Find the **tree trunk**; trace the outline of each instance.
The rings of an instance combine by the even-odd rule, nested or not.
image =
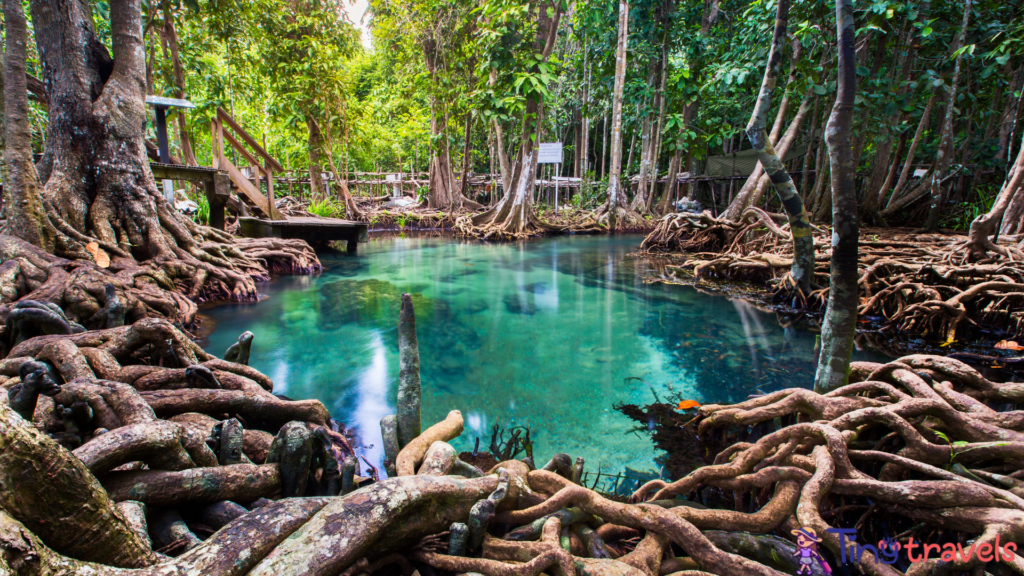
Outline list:
[[[661,59],[661,77],[658,95],[659,110],[658,117],[654,133],[654,139],[652,147],[652,157],[651,164],[652,174],[650,188],[647,193],[646,204],[644,208],[644,213],[650,213],[656,196],[658,175],[658,160],[660,156],[662,141],[662,134],[666,112],[667,58],[667,45],[668,37],[667,29],[663,39]]]
[[[956,45],[959,50],[955,60],[954,69],[941,135],[936,161],[936,168],[932,171],[931,182],[931,202],[925,229],[930,232],[937,230],[942,203],[942,183],[952,162],[953,117],[956,110],[956,100],[963,56],[963,51],[959,49],[964,47],[972,4],[972,0],[966,0],[962,23]]]
[[[627,58],[629,0],[619,0],[618,31],[613,97],[610,162],[609,179],[606,203],[597,210],[599,221],[607,222],[609,229],[613,231],[621,224],[629,226],[640,222],[640,217],[629,207],[627,194],[622,182],[622,110]]]
[[[468,179],[469,169],[471,164],[470,160],[471,154],[470,150],[471,144],[471,137],[472,117],[471,113],[466,113],[466,123],[464,137],[463,165],[460,194],[465,198],[469,192]]]
[[[660,215],[665,215],[672,211],[672,204],[678,185],[677,181],[680,167],[682,160],[682,147],[677,142],[677,147],[670,161],[662,196],[658,206],[657,211]]]
[[[816,95],[814,99],[814,105],[809,128],[810,135],[807,139],[807,147],[805,150],[801,172],[801,180],[800,193],[801,197],[805,199],[805,204],[811,205],[806,201],[808,189],[807,187],[810,174],[810,161],[812,151],[816,148],[817,138],[816,133],[817,127],[815,124],[819,116],[819,112],[820,96]]]
[[[832,249],[829,299],[821,334],[821,349],[814,387],[816,391],[827,392],[847,383],[856,329],[858,301],[858,258],[859,228],[855,180],[856,176],[850,136],[856,88],[855,29],[852,0],[836,0],[836,18],[838,42],[838,82],[837,97],[826,131],[831,170],[833,217]]]
[[[900,177],[890,197],[882,216],[888,216],[888,211],[894,202],[899,196],[905,186],[912,167],[917,148],[920,143],[921,138],[929,123],[930,115],[938,96],[938,91],[933,89],[933,93],[924,110],[913,140],[908,151]]]
[[[499,161],[499,166],[503,193],[507,193],[510,187],[511,168],[509,162],[508,155],[506,151],[503,130],[500,124],[497,120],[492,120],[492,125],[494,130],[496,143],[495,144]]]
[[[641,153],[638,184],[636,193],[631,204],[631,208],[639,213],[645,212],[647,204],[646,198],[649,179],[649,171],[651,164],[651,150],[653,142],[652,133],[652,127],[649,106],[643,118],[641,137]],[[654,83],[656,66],[652,64],[647,82],[648,87]]]
[[[521,237],[562,230],[561,227],[546,223],[538,217],[533,209],[534,193],[537,171],[537,141],[539,141],[545,102],[534,97],[529,97],[526,102],[522,124],[522,132],[514,166],[509,173],[504,194],[496,206],[472,218],[470,232],[487,237],[495,233],[500,236]],[[554,46],[561,14],[560,4],[556,4],[549,16],[548,11],[549,5],[537,6],[537,33],[534,46],[544,63],[549,59]],[[495,124],[500,150],[504,148],[499,127]],[[502,180],[506,180],[504,166]]]
[[[789,0],[780,0],[777,7],[777,13],[772,43],[768,57],[768,62],[756,104],[745,132],[757,153],[759,161],[776,190],[788,216],[794,245],[794,256],[791,271],[792,280],[804,294],[809,294],[814,268],[814,247],[811,226],[801,198],[782,161],[769,140],[766,130],[767,115],[770,108],[772,92],[776,82],[787,27]],[[806,112],[808,101],[806,98],[790,129],[790,142],[798,132],[799,121]]]
[[[27,35],[27,24],[21,0],[4,0],[3,7],[6,28],[3,89],[5,186],[7,226],[8,233],[23,239],[47,251],[54,250],[57,233],[47,218],[40,191],[40,185],[32,155],[26,75]]]
[[[903,120],[903,112],[896,112],[881,126],[883,140],[876,150],[872,163],[872,173],[865,191],[860,209],[862,218],[874,218],[880,204],[885,199],[899,164],[899,160],[904,150],[907,136],[905,132],[900,135],[899,140],[895,154],[893,154],[893,142],[891,126],[899,126]],[[907,51],[896,84],[899,88],[897,98],[907,95],[912,92],[904,87],[910,80],[916,58],[916,46],[911,42],[907,42]]]
[[[309,151],[309,169],[311,201],[320,201],[327,196],[326,186],[323,180],[323,167],[321,161],[321,152],[324,146],[323,138],[318,124],[313,117],[311,113],[307,113],[306,120],[308,132],[308,138],[307,143]]]
[[[604,115],[602,123],[601,171],[600,175],[603,179],[607,174],[608,142],[608,114],[607,111]]]
[[[979,260],[984,258],[989,250],[1005,255],[1006,251],[988,239],[995,231],[1001,220],[1004,224],[1009,220],[1020,220],[1019,210],[1015,213],[1011,213],[1007,210],[1013,205],[1020,205],[1019,200],[1022,196],[1021,191],[1024,187],[1024,144],[1022,144],[1015,163],[1011,170],[1011,176],[1004,184],[992,208],[987,214],[979,216],[971,223],[967,247],[970,252],[972,260]],[[1011,218],[1004,218],[1007,214]]]
[[[95,258],[84,246],[94,241],[103,251],[112,254],[112,266],[120,268],[151,259],[187,286],[190,298],[227,296],[236,299],[252,299],[256,294],[254,279],[267,273],[254,261],[247,261],[236,251],[227,256],[220,246],[204,246],[209,243],[235,243],[232,237],[220,231],[200,226],[176,212],[158,191],[148,163],[142,128],[145,120],[145,61],[140,5],[132,0],[115,0],[109,4],[113,59],[95,36],[87,3],[58,3],[36,0],[31,5],[37,45],[45,76],[49,115],[47,150],[53,163],[44,185],[43,198],[51,224],[60,232],[54,252],[62,256],[83,259]]]
[[[330,133],[330,126],[326,132],[319,126],[315,119],[311,119],[317,129],[318,134],[322,135],[326,140],[326,147],[322,150],[323,154],[327,159],[335,181],[339,189],[339,193],[346,208],[346,218],[353,220],[360,220],[366,216],[358,207],[347,185],[347,173],[343,173],[339,171],[335,163],[333,155],[333,139]]]
[[[428,179],[429,192],[428,197],[428,207],[435,209],[452,210],[462,208],[476,209],[482,207],[478,203],[468,200],[459,189],[454,187],[454,176],[447,137],[447,109],[440,102],[436,95],[431,97],[431,155]],[[434,82],[438,83],[438,66],[436,50],[436,42],[431,38],[422,42],[427,71]]]
[[[748,177],[740,191],[736,195],[723,214],[723,218],[735,221],[741,217],[746,208],[750,206],[753,194],[764,173],[764,166],[759,162],[752,173]],[[767,141],[773,146],[778,145],[785,119],[785,113],[788,109],[789,101],[788,93],[784,94]],[[795,79],[795,69],[790,75],[786,85],[787,89]]]
[[[782,138],[778,143],[778,148],[776,154],[780,159],[785,157],[796,140],[801,126],[810,108],[810,91],[808,91],[801,103],[796,115],[793,119]],[[750,197],[749,206],[757,206],[762,202],[765,192],[770,182],[770,175],[764,174],[759,179]]]
[[[185,99],[183,71],[179,56],[179,41],[174,24],[169,2],[164,4],[164,32],[167,38],[169,45],[175,85],[175,98]],[[192,148],[186,117],[184,113],[180,112],[176,114],[179,131],[182,156],[188,166],[198,166]]]

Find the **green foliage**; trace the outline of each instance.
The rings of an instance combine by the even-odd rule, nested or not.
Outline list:
[[[345,214],[345,205],[331,197],[326,197],[321,199],[313,199],[307,209],[311,213],[318,216],[328,218],[342,218]]]
[[[195,201],[199,207],[193,216],[193,220],[197,223],[205,225],[209,223],[210,213],[210,207],[209,202],[205,194],[201,193],[196,195]]]

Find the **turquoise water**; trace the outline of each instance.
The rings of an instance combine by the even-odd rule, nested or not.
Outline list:
[[[397,325],[401,293],[413,293],[422,368],[422,415],[425,428],[454,409],[462,410],[467,430],[453,444],[457,450],[471,450],[478,436],[483,450],[490,444],[492,426],[530,426],[538,465],[558,451],[585,457],[589,471],[658,470],[655,451],[647,434],[633,432],[636,425],[612,407],[619,403],[645,404],[673,393],[705,403],[738,401],[753,393],[812,384],[815,365],[814,334],[780,326],[775,317],[741,301],[705,294],[688,287],[645,283],[653,264],[627,255],[638,248],[640,236],[592,237],[574,236],[511,244],[487,244],[432,237],[374,238],[354,256],[328,251],[320,254],[325,271],[317,277],[284,277],[259,286],[266,298],[255,304],[222,305],[204,312],[216,323],[207,350],[219,356],[245,329],[255,333],[250,364],[273,378],[276,392],[297,399],[321,399],[335,418],[358,430],[369,460],[378,465],[382,459],[379,419],[394,412],[398,370]]]

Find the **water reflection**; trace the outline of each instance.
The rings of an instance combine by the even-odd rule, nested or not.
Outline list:
[[[403,291],[413,295],[421,353],[424,427],[443,418],[451,408],[463,411],[467,430],[454,444],[458,450],[472,450],[475,440],[488,447],[492,426],[530,425],[538,461],[560,450],[586,459],[589,470],[658,469],[648,436],[634,433],[633,424],[612,408],[617,403],[646,403],[673,391],[704,403],[738,401],[752,392],[811,385],[814,372],[814,334],[779,326],[773,317],[744,302],[706,295],[692,288],[647,283],[644,278],[657,271],[647,261],[626,256],[640,243],[637,237],[568,237],[517,244],[482,244],[435,238],[385,238],[361,247],[357,257],[323,253],[325,272],[318,277],[288,277],[260,287],[269,298],[257,304],[221,306],[208,312],[218,323],[209,348],[219,354],[246,328],[255,332],[251,364],[274,378],[276,390],[295,398],[320,398],[336,418],[357,429],[374,465],[382,461],[379,418],[394,411],[397,379],[397,316]]]

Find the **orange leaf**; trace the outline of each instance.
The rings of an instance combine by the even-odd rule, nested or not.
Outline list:
[[[1020,351],[1024,350],[1024,346],[1022,346],[1015,341],[1003,340],[994,345],[994,349],[1003,349],[1007,350]]]
[[[678,404],[677,409],[680,410],[685,410],[698,407],[702,406],[699,402],[692,400],[683,400]]]
[[[110,263],[110,259],[106,252],[101,248],[99,246],[97,242],[91,242],[86,245],[86,248],[92,255],[97,265],[103,268],[109,267]]]

